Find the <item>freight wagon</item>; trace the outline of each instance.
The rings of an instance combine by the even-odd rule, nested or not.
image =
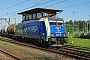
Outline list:
[[[15,33],[16,28],[16,24],[11,24],[13,25],[9,25],[7,28],[7,33],[10,34],[14,35]]]

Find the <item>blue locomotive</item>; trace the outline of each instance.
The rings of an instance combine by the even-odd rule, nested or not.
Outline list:
[[[24,37],[28,37],[36,39],[41,43],[46,42],[50,44],[56,43],[61,44],[67,43],[67,36],[66,27],[64,25],[64,20],[61,18],[50,18],[44,17],[46,18],[41,18],[40,20],[36,21],[31,21],[33,20],[25,22],[23,24],[23,32],[24,36],[23,34]]]

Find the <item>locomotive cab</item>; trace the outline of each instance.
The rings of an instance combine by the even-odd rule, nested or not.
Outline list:
[[[46,36],[45,42],[46,41],[48,41],[49,44],[55,43],[53,44],[57,43],[55,44],[60,44],[64,45],[62,44],[67,43],[67,33],[66,29],[64,25],[64,20],[61,18],[42,18],[41,17],[40,22],[42,22],[42,26],[41,24],[39,25],[43,27],[39,27],[42,29],[40,31],[42,34],[42,36]],[[44,32],[42,32],[42,31],[43,31]]]
[[[67,33],[66,29],[64,25],[64,20],[61,18],[49,18],[50,30],[50,40],[56,42],[58,44],[62,44],[67,43]]]

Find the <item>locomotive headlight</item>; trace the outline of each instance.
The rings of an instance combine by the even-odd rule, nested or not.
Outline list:
[[[43,32],[42,35],[45,35]]]
[[[66,36],[66,34],[62,34],[62,36]]]
[[[54,34],[51,34],[51,36],[54,36]]]

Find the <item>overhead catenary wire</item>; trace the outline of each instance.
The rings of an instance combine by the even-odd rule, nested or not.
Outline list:
[[[31,8],[45,4],[56,0],[51,0],[49,1],[38,4],[39,3],[35,3],[35,5],[28,7],[24,9],[13,12],[7,14],[11,14],[21,11]],[[90,3],[90,2],[87,2],[79,4],[68,6],[69,7],[64,7],[61,9],[68,8],[76,6],[82,5]],[[63,2],[66,1],[66,0],[63,1],[59,2],[58,2],[54,4],[47,6],[46,7],[52,6]],[[0,17],[5,16],[7,15],[5,14],[6,15],[1,15]]]
[[[64,0],[59,2],[46,6],[47,7],[48,7],[61,3],[66,1],[68,0]]]
[[[10,13],[8,14],[10,14],[21,11],[31,8],[42,5],[50,2],[54,1],[56,0],[51,0],[46,2],[38,4],[37,4],[33,6],[20,10]],[[90,2],[86,2],[84,3],[78,4],[66,7],[64,7],[61,9],[66,8],[77,6],[86,4],[90,3]],[[54,4],[47,6],[47,7],[55,5],[66,1],[67,0],[63,0],[65,1],[58,2]]]
[[[14,12],[8,13],[8,15],[11,14],[21,11],[31,8],[38,6],[49,3],[53,1],[56,1],[54,0],[51,0],[38,4],[35,3],[35,5],[22,9]],[[1,15],[0,17],[5,16],[7,15],[5,14],[6,15]]]
[[[51,0],[38,4],[36,4],[32,6],[26,8],[18,11],[17,12],[25,10],[31,8],[38,6],[49,3],[54,1],[56,0]]]
[[[90,2],[84,2],[86,3],[82,3],[78,4],[65,7],[62,7],[62,9],[67,8],[73,7],[86,4],[90,3]]]
[[[43,0],[38,1],[40,2],[35,3],[35,5],[36,5],[43,1]]]
[[[1,10],[0,11],[3,11],[11,8],[17,6],[26,2],[30,0],[26,0],[24,1],[11,6]]]

